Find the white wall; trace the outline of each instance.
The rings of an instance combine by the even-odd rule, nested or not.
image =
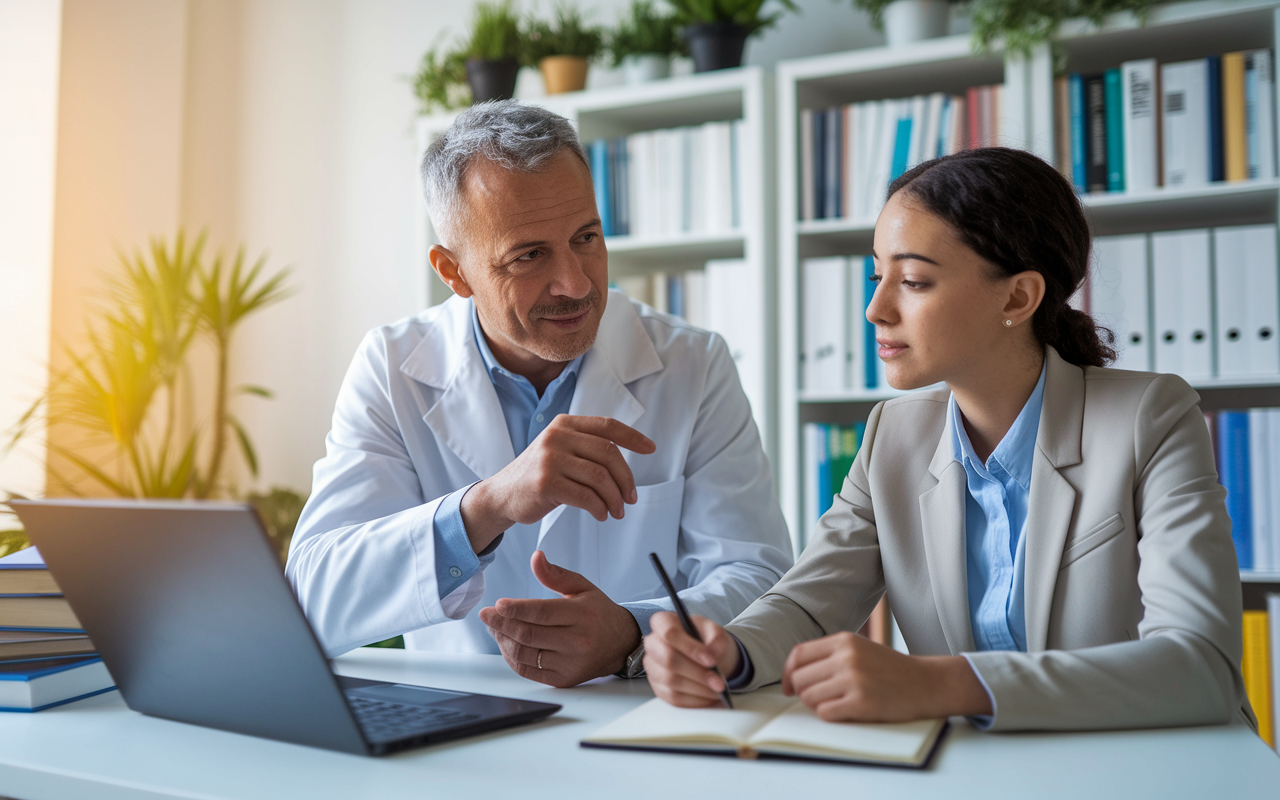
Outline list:
[[[44,449],[40,440],[41,430],[18,451],[5,458],[3,433],[13,426],[45,385],[50,330],[53,260],[54,193],[62,0],[0,0],[0,177],[0,296],[0,417],[0,489],[29,495],[42,491],[44,483]]]
[[[412,127],[417,108],[408,83],[421,55],[444,32],[455,37],[467,27],[475,0],[67,0],[62,39],[63,76],[58,171],[54,330],[68,329],[95,281],[92,271],[109,265],[112,244],[140,245],[150,236],[208,229],[212,244],[245,245],[251,258],[267,252],[271,268],[290,267],[297,295],[251,320],[235,345],[233,379],[273,388],[277,399],[242,398],[235,409],[258,444],[263,487],[278,484],[306,490],[324,440],[341,378],[364,331],[418,311],[421,276],[415,273],[414,215],[416,149]],[[755,64],[878,43],[880,38],[848,2],[800,0],[804,11],[748,45],[746,61]],[[596,22],[611,23],[629,0],[586,3]],[[538,73],[525,69],[517,92],[525,97],[542,93]],[[591,86],[618,83],[618,75],[593,66]],[[235,475],[241,489],[250,485],[242,469]],[[13,392],[5,388],[0,422]],[[24,0],[0,0],[4,9]]]

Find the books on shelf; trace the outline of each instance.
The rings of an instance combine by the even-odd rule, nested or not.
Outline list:
[[[1243,615],[1243,652],[1241,670],[1247,696],[1257,719],[1259,736],[1274,749],[1277,745],[1275,725],[1280,709],[1277,705],[1276,688],[1276,649],[1280,642],[1277,637],[1280,632],[1280,594],[1273,593],[1268,596],[1267,610],[1244,610]]]
[[[1277,268],[1277,230],[1275,225],[1252,225],[1095,238],[1094,259],[1082,307],[1116,335],[1117,368],[1175,373],[1194,383],[1219,378],[1251,378],[1280,375],[1280,292]]]
[[[874,327],[866,318],[866,311],[874,292],[874,260],[869,256],[837,256],[807,259],[801,263],[801,303],[802,335],[800,359],[802,388],[807,392],[865,391],[887,388],[883,362],[878,358]]]
[[[741,228],[742,156],[744,129],[742,120],[709,122],[702,125],[642,132],[619,138],[594,140],[586,147],[604,236],[664,236],[685,233],[728,233]]]
[[[849,426],[821,423],[806,423],[803,430],[804,452],[804,504],[803,529],[797,534],[797,552],[802,550],[821,517],[832,507],[835,495],[841,491],[845,479],[852,467],[865,431],[865,423],[859,422]]]
[[[1220,181],[1238,181],[1275,177],[1276,142],[1271,51],[1265,49],[1235,52],[1188,61],[1160,64],[1154,59],[1132,60],[1098,74],[1072,74],[1055,81],[1056,148],[1059,167],[1081,193],[1140,192],[1160,187],[1197,187]]]
[[[783,696],[777,686],[734,697],[735,709],[715,708],[695,709],[677,708],[656,697],[601,728],[580,742],[585,747],[672,751],[677,752],[736,755],[741,758],[772,757],[890,765],[919,768],[926,767],[948,725],[945,718],[904,723],[825,722],[799,700]]]
[[[799,216],[801,220],[840,218],[863,220],[875,217],[884,201],[888,185],[903,172],[923,162],[970,147],[994,145],[1000,142],[1000,113],[1002,85],[971,87],[964,97],[936,93],[906,98],[877,100],[825,108],[801,109],[799,123]]]
[[[0,711],[34,712],[105,692],[114,688],[114,681],[99,657],[0,662]]]
[[[53,631],[23,630],[0,630],[0,662],[57,656],[90,655],[96,651],[88,636],[84,634]]]
[[[647,304],[659,311],[683,318],[693,326],[718,333],[725,340],[758,426],[764,430],[764,412],[767,393],[765,328],[760,322],[766,318],[763,271],[760,265],[745,259],[715,259],[706,262],[702,270],[656,272],[616,278],[613,283],[633,299]]]
[[[1273,407],[1210,412],[1205,415],[1210,425],[1220,481],[1227,492],[1226,505],[1232,524],[1232,534],[1240,570],[1280,571],[1280,462],[1280,410]]]

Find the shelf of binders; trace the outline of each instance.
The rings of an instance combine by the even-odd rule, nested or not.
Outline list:
[[[573,121],[589,158],[609,254],[611,280],[619,287],[662,311],[680,313],[726,338],[767,450],[776,465],[776,316],[772,302],[776,274],[773,229],[773,103],[770,73],[758,66],[672,78],[639,85],[562,94],[535,101]]]

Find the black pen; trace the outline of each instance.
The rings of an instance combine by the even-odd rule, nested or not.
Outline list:
[[[664,585],[686,632],[692,637],[699,642],[703,641],[695,628],[685,607],[678,596],[675,588],[656,553],[650,553],[650,558],[654,568]],[[725,689],[721,691],[721,697],[727,708],[733,709],[726,680],[718,667],[711,667],[724,683]]]

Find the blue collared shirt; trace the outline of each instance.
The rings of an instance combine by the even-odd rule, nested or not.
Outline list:
[[[584,356],[580,356],[567,364],[561,373],[546,388],[541,397],[528,379],[503,368],[493,355],[484,337],[473,301],[471,307],[473,336],[498,397],[509,433],[515,455],[519,456],[556,416],[569,410],[576,387],[578,373]],[[469,485],[443,497],[434,516],[434,530],[437,582],[440,599],[444,598],[476,574],[495,557],[494,552],[501,536],[480,555],[475,554],[462,521],[460,506]]]
[[[967,478],[965,531],[969,612],[975,647],[979,650],[1026,650],[1024,587],[1025,535],[1034,451],[1041,412],[1046,370],[1043,366],[1039,380],[1016,420],[984,464],[976,455],[953,394],[949,403],[956,459],[963,464]]]

